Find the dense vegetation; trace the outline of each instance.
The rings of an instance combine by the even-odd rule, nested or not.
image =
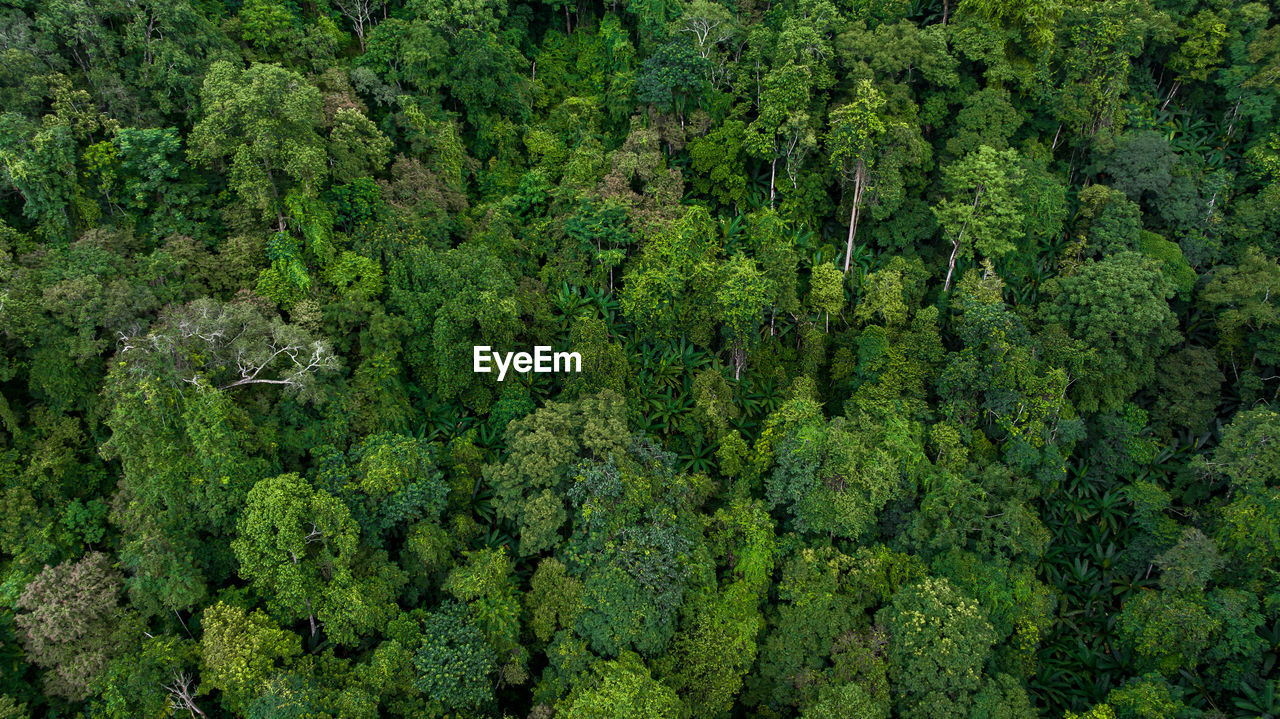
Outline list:
[[[1269,4],[1204,0],[390,0],[0,0],[0,718],[170,716],[367,719],[391,717],[942,719],[1271,717],[1280,709],[1280,364],[1280,19]],[[472,345],[511,351],[546,345],[582,353],[581,374],[473,374]]]

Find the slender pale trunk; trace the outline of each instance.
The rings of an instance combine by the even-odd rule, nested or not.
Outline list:
[[[953,249],[950,255],[947,274],[944,285],[944,292],[948,292],[950,287],[958,253],[961,245],[960,239],[958,236],[953,242]]]
[[[949,292],[950,287],[958,253],[962,243],[963,238],[970,220],[976,216],[981,205],[981,198],[985,190],[985,186],[980,184],[976,188],[971,214],[953,241],[953,249],[949,259],[948,270],[944,284],[944,292]]]
[[[176,616],[186,632],[190,638],[194,640],[194,638],[191,633],[187,624],[182,618],[178,610],[174,609],[173,611]]]
[[[309,598],[304,598],[306,607],[309,613],[308,618],[310,629],[310,634],[313,638],[317,632],[317,627],[314,614],[312,610]]]
[[[774,157],[771,163],[770,192],[770,208],[774,208],[775,194],[775,189],[776,167],[777,157]]]
[[[865,164],[859,159],[855,173],[852,203],[846,249],[846,255],[844,267],[844,273],[848,273],[850,268],[853,245],[855,239],[860,205],[864,188],[864,180],[866,171]]]
[[[1235,122],[1239,114],[1239,110],[1242,100],[1238,99],[1233,107],[1230,121],[1228,123],[1228,127],[1225,136],[1229,140],[1233,134]]]
[[[274,183],[274,179],[270,167],[269,163],[264,161],[264,168],[273,197],[273,203],[277,213],[278,226],[277,231],[282,232],[286,231],[287,227],[284,215],[281,209],[281,202],[278,190]]]

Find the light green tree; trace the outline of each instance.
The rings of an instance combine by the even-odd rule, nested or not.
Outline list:
[[[675,719],[680,716],[678,698],[672,690],[653,678],[639,656],[631,652],[624,652],[618,659],[599,662],[593,666],[590,675],[558,707],[557,715],[569,719],[626,719],[643,716],[658,719]]]
[[[755,260],[743,255],[736,255],[723,266],[721,283],[715,295],[718,313],[722,321],[721,329],[729,346],[734,368],[734,379],[739,379],[746,362],[747,352],[759,339],[759,328],[774,290],[772,281],[761,271]]]
[[[770,71],[763,79],[756,118],[747,126],[744,146],[751,155],[770,162],[769,207],[775,204],[778,161],[785,159],[786,169],[796,182],[800,160],[807,151],[817,146],[817,135],[810,109],[814,87],[813,71],[808,65],[787,63]]]
[[[1048,324],[1057,325],[1084,344],[1086,352],[1075,358],[1063,358],[1065,365],[1079,363],[1081,374],[1076,380],[1077,406],[1084,411],[1117,408],[1135,391],[1155,377],[1157,360],[1179,339],[1175,318],[1167,302],[1174,292],[1172,282],[1162,273],[1158,262],[1135,252],[1121,252],[1096,262],[1086,262],[1077,275],[1059,279],[1047,289],[1052,298],[1041,304],[1042,319]]]
[[[248,611],[238,606],[220,602],[207,608],[203,614],[200,654],[203,680],[208,689],[217,689],[223,691],[223,702],[230,711],[239,711],[252,699],[281,661],[302,654],[299,636],[281,628],[260,610]]]
[[[661,231],[649,241],[626,275],[621,301],[622,310],[641,330],[658,340],[673,340],[683,335],[703,346],[710,343],[713,328],[718,274],[716,229],[705,209],[692,207],[675,225]]]
[[[849,271],[860,212],[872,183],[871,172],[876,160],[877,143],[888,128],[881,114],[886,101],[869,80],[861,79],[855,84],[851,101],[833,110],[829,119],[830,127],[826,139],[830,162],[840,172],[845,183],[851,184],[850,215],[846,245],[844,273]]]
[[[975,695],[982,687],[984,666],[996,639],[994,631],[976,602],[958,593],[945,578],[928,578],[906,586],[894,595],[892,603],[879,612],[878,619],[886,625],[890,637],[888,653],[891,683],[899,715],[905,718],[958,719],[968,716]]]
[[[319,131],[323,119],[321,94],[298,74],[275,65],[255,64],[246,70],[223,60],[210,66],[201,93],[202,117],[193,128],[190,137],[190,154],[194,160],[208,167],[226,168],[231,186],[245,204],[266,219],[275,218],[278,232],[286,229],[284,198],[291,190],[308,196],[318,193],[328,176],[325,142]]]
[[[330,605],[331,590],[345,580],[350,581],[351,567],[359,540],[358,529],[345,504],[325,491],[316,489],[295,472],[261,480],[249,492],[246,506],[239,519],[237,536],[230,544],[240,564],[240,574],[268,597],[269,606],[289,620],[307,618],[314,636],[317,630],[316,618],[319,613],[329,617],[345,608]]]
[[[844,277],[832,264],[823,263],[813,268],[810,278],[810,288],[809,303],[816,310],[824,314],[824,327],[829,330],[830,316],[835,313],[838,317],[845,304]]]
[[[984,257],[997,259],[1013,250],[1020,236],[1024,221],[1018,187],[1023,175],[1017,151],[1013,150],[997,151],[989,147],[983,146],[963,158],[943,168],[944,199],[934,207],[934,213],[951,247],[943,292],[950,290],[957,258],[974,258],[975,251]]]

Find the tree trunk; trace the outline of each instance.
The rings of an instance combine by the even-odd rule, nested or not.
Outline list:
[[[317,628],[314,614],[309,599],[304,599],[306,607],[309,613],[308,616],[311,637],[314,638],[317,632]]]
[[[975,189],[975,196],[972,205],[972,213],[966,221],[953,241],[953,250],[950,256],[948,270],[944,284],[944,292],[949,292],[950,286],[958,252],[963,241],[963,237],[967,229],[968,224],[977,214],[981,205],[981,198],[985,190],[985,185],[979,184]]]
[[[852,250],[855,237],[858,218],[858,211],[863,190],[863,180],[865,173],[865,165],[859,159],[854,179],[854,188],[847,241],[844,271],[847,275],[850,268]]]
[[[771,163],[770,190],[770,209],[774,208],[775,189],[776,167],[777,158],[775,156]]]
[[[958,253],[961,243],[959,238],[953,241],[953,250],[950,255],[947,275],[944,284],[944,292],[948,292],[950,287]]]
[[[1239,110],[1242,100],[1243,99],[1238,99],[1233,107],[1230,120],[1225,134],[1226,139],[1229,141],[1233,133],[1235,122],[1239,114]]]

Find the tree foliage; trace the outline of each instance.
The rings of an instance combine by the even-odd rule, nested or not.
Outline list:
[[[0,717],[420,719],[487,717],[1230,719],[1279,715],[1280,401],[1280,32],[1274,0],[1233,4],[1192,0],[784,0],[634,0],[624,3],[473,0],[13,0],[0,7]],[[504,373],[475,371],[479,347],[512,362]],[[571,362],[546,372],[520,357],[549,351]]]

